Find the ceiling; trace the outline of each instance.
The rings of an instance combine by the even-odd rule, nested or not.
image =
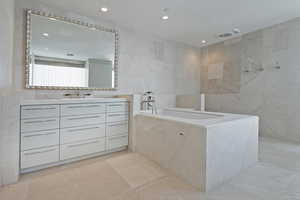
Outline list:
[[[292,19],[300,16],[300,0],[84,0],[40,0],[46,3],[61,7],[68,10],[72,10],[81,14],[94,17],[96,16],[132,29],[149,33],[171,40],[182,42],[195,46],[202,46],[201,40],[206,40],[208,44],[214,43],[220,41],[216,36],[221,33],[232,31],[233,28],[239,28],[243,33],[247,33]],[[164,8],[168,8],[169,20],[165,21],[161,20]],[[98,11],[102,4],[106,6],[111,10],[107,13],[99,13]]]

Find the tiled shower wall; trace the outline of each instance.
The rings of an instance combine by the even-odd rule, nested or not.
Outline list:
[[[207,93],[207,110],[212,111],[240,113],[258,115],[260,118],[260,135],[276,137],[286,140],[296,141],[300,142],[300,19],[296,19],[291,21],[245,35],[240,38],[234,39],[207,47],[202,49],[201,62],[201,92]],[[213,66],[210,72],[211,79],[207,78],[207,68]],[[223,66],[223,74],[219,76],[219,69],[214,66]]]

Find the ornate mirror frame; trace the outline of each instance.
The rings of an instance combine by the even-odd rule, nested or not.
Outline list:
[[[109,91],[113,91],[117,90],[118,86],[118,78],[119,46],[119,34],[117,30],[116,29],[108,28],[98,25],[80,21],[78,20],[60,16],[51,13],[47,13],[42,11],[36,10],[26,9],[26,45],[25,54],[26,58],[25,65],[25,88],[28,89],[33,89],[56,90],[92,90]],[[60,21],[65,22],[76,25],[82,26],[88,28],[112,33],[115,37],[115,43],[114,66],[114,74],[115,72],[114,88],[102,88],[80,87],[67,87],[45,86],[36,86],[30,85],[29,77],[30,75],[30,60],[31,38],[31,19],[32,15],[35,15],[54,19]]]

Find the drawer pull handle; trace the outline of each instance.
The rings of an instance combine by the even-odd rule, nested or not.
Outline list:
[[[70,106],[66,108],[89,108],[98,107],[102,107],[102,105],[90,105],[86,106]]]
[[[84,117],[72,118],[68,118],[68,120],[74,120],[87,119],[95,119],[101,117],[99,116],[94,116],[90,117]]]
[[[113,117],[122,116],[127,116],[124,114],[109,114],[109,117]]]
[[[24,153],[24,155],[32,155],[44,153],[55,151],[57,149],[51,149],[49,150],[41,151],[29,153]]]
[[[69,145],[68,147],[72,148],[73,147],[83,146],[86,145],[98,143],[100,141],[92,141],[94,142],[80,143],[82,144]]]
[[[128,136],[123,136],[119,137],[115,137],[108,139],[111,140],[117,140],[121,139],[128,138]]]
[[[109,125],[109,127],[113,127],[122,126],[126,126],[128,124],[126,123],[121,123],[119,124],[113,124]]]
[[[92,128],[88,128],[76,129],[68,130],[68,132],[75,132],[87,130],[99,129],[101,127],[90,127]]]
[[[51,122],[55,122],[57,120],[55,119],[51,120],[45,120],[31,121],[26,121],[23,123],[28,124],[41,123]]]
[[[120,107],[124,105],[125,104],[113,104],[108,106],[112,107]]]
[[[39,136],[43,136],[57,134],[57,132],[48,132],[50,133],[42,134],[37,134],[29,135],[25,135],[24,138],[27,138]]]
[[[26,108],[23,110],[30,111],[43,110],[53,110],[58,108],[55,107],[48,107],[44,108]]]

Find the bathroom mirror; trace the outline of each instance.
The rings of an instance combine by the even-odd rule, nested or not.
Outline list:
[[[118,31],[104,27],[50,14],[39,11],[27,10],[27,23],[26,68],[26,88],[35,89],[80,89],[103,90],[114,90],[117,88],[118,56]]]

